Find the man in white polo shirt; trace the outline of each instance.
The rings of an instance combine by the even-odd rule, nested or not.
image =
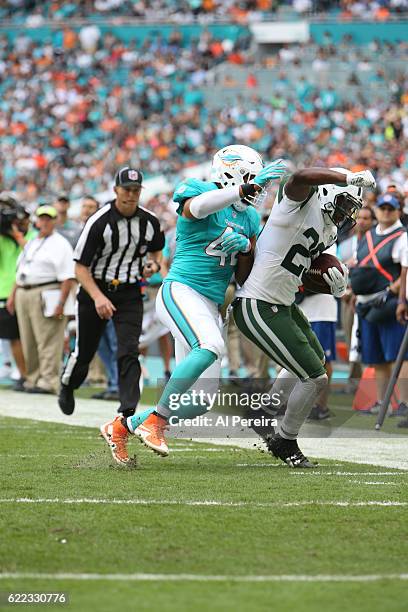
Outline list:
[[[64,305],[72,288],[74,276],[73,249],[65,238],[55,231],[57,212],[53,206],[43,205],[38,208],[36,212],[39,235],[27,243],[17,262],[16,285],[6,305],[10,312],[15,310],[17,315],[26,367],[26,375],[25,390],[30,393],[56,393],[59,386],[59,374],[62,358],[66,317],[64,313]]]

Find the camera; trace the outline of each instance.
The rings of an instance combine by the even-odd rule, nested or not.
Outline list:
[[[21,221],[26,218],[28,214],[24,207],[17,203],[13,197],[5,194],[0,194],[0,235],[9,236],[13,223]]]

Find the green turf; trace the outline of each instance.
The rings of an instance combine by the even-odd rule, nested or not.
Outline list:
[[[137,454],[137,467],[129,470],[114,466],[107,446],[92,429],[37,422],[0,418],[0,462],[2,478],[1,498],[162,500],[181,504],[150,505],[67,504],[57,503],[35,504],[1,503],[0,508],[0,572],[79,573],[144,573],[226,575],[400,574],[408,571],[407,507],[340,507],[312,505],[289,508],[275,505],[280,502],[321,501],[408,501],[408,472],[376,467],[322,460],[319,473],[290,470],[259,451],[225,448],[223,452],[206,452],[210,444],[195,445],[179,440],[171,442],[173,448],[194,452],[175,452],[165,459],[156,456],[132,439],[130,451]],[[312,612],[319,606],[328,611],[344,610],[346,601],[350,611],[406,610],[407,582],[393,580],[371,583],[302,583],[96,582],[91,581],[0,580],[0,590],[68,591],[71,602],[68,609],[83,611],[96,604],[99,610],[126,609],[149,610],[269,610],[274,608]],[[244,506],[187,506],[181,502],[194,501],[246,502]],[[337,472],[353,472],[343,477]]]
[[[328,437],[327,435],[338,428],[362,429],[363,430],[372,431],[375,438],[376,434],[374,430],[377,416],[373,415],[366,415],[352,409],[353,396],[350,394],[344,394],[332,392],[329,399],[329,406],[332,414],[331,418],[318,423],[314,422],[313,426],[316,436]],[[382,429],[383,432],[401,435],[402,436],[408,436],[408,429],[404,429],[398,428],[398,422],[402,419],[393,417],[385,419]],[[148,406],[156,404],[160,394],[160,390],[155,387],[145,387],[141,397],[141,403]],[[95,393],[101,391],[102,387],[84,386],[74,392],[77,398],[88,399]],[[237,412],[230,408],[218,408],[218,412],[225,413],[236,414]],[[224,387],[222,390],[236,392],[237,387]],[[3,388],[8,388],[0,386],[0,393]]]

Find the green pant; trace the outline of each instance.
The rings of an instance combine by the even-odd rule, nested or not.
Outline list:
[[[259,300],[248,298],[241,298],[234,301],[234,318],[241,332],[259,347],[277,363],[303,380],[320,376],[325,374],[324,364],[324,352],[308,321],[295,303],[290,306],[276,305]]]

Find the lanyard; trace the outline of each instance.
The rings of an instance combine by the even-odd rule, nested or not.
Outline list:
[[[27,257],[28,253],[29,252],[25,252],[29,250],[26,248],[30,245],[30,240],[23,250],[21,263],[20,266],[23,262],[27,264],[33,263],[32,262],[34,258],[34,257],[40,250],[49,236],[45,236],[42,240],[42,242],[34,249],[29,258]]]

